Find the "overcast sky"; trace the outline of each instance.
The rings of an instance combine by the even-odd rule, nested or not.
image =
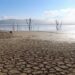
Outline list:
[[[65,21],[69,21],[74,22],[75,18],[75,0],[0,0],[0,18],[2,19],[17,18],[29,18],[30,17],[36,19],[46,19],[47,20],[54,19],[58,18],[56,19],[61,19]]]

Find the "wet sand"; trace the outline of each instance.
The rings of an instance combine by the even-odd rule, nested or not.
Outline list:
[[[13,37],[11,38],[6,38],[2,39],[1,37],[0,42],[0,75],[75,75],[75,41],[74,36],[75,34],[62,33],[46,32],[13,32]]]

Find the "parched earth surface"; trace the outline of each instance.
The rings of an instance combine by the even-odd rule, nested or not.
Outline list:
[[[75,43],[59,42],[51,41],[47,41],[31,39],[17,38],[19,39],[12,38],[14,39],[10,38],[12,39],[0,39],[0,75],[75,75]]]
[[[5,33],[0,32],[0,75],[75,75],[75,34],[64,34],[54,33],[38,32],[19,32],[11,33],[7,32],[7,34]],[[12,36],[13,34],[13,38]]]

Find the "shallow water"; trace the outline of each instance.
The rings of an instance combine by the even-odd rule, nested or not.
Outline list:
[[[9,31],[14,29],[16,31],[29,31],[29,26],[27,25],[0,25],[0,30],[4,30]],[[56,25],[31,25],[31,31],[58,31],[56,29]],[[63,25],[61,26],[59,31],[61,32],[62,31],[66,32],[75,33],[75,25]]]

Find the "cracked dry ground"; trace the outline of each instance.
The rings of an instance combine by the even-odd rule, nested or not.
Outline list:
[[[28,39],[0,39],[0,75],[75,75],[75,43],[57,42],[51,41],[32,40]]]

